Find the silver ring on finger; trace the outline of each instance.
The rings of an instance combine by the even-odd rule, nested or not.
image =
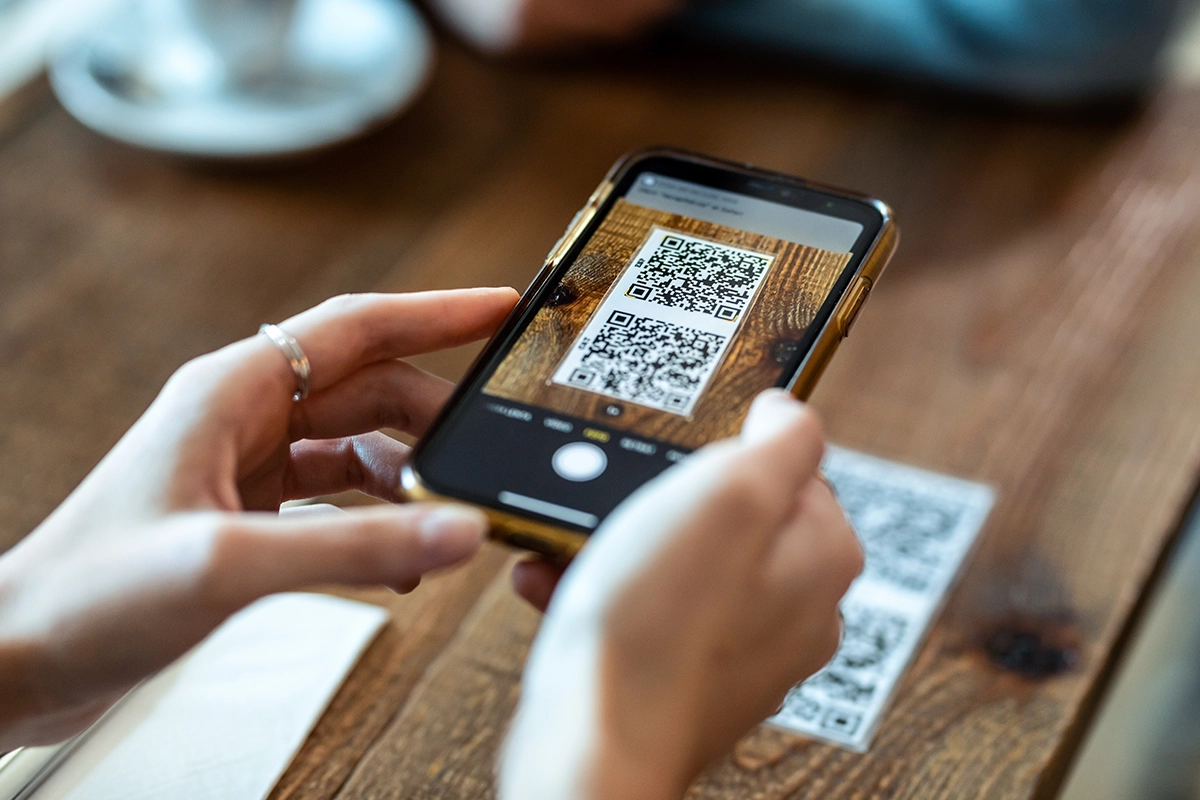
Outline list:
[[[308,396],[311,383],[311,366],[308,358],[295,338],[287,333],[276,324],[263,324],[258,333],[266,335],[271,342],[280,350],[287,359],[295,377],[295,390],[292,397],[293,401],[299,402]]]

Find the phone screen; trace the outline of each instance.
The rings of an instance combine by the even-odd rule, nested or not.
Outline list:
[[[587,230],[460,394],[458,402],[417,451],[415,469],[434,492],[589,533],[629,494],[699,446],[737,432],[754,397],[764,388],[788,385],[883,224],[883,215],[872,202],[816,189],[779,177],[726,169],[662,156],[639,159],[622,175]]]

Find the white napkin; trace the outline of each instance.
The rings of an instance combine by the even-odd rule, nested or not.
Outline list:
[[[259,800],[267,795],[305,739],[354,663],[385,621],[388,612],[376,606],[317,594],[283,594],[265,598],[235,615],[187,655],[135,690],[110,713],[33,795],[33,800],[139,800],[143,798],[171,798],[175,800]]]

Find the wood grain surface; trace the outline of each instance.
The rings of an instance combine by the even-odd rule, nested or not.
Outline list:
[[[851,257],[670,213],[637,206],[620,199],[562,278],[549,303],[539,311],[484,387],[488,394],[544,408],[691,449],[737,432],[757,392],[776,384],[786,366],[797,357],[799,342]],[[550,379],[606,295],[655,226],[773,255],[774,260],[723,359],[688,417],[632,403],[618,402],[623,413],[615,417],[606,411],[614,399],[593,392],[553,383]]]
[[[401,119],[366,139],[309,160],[252,168],[218,168],[147,154],[96,137],[71,120],[40,86],[0,121],[0,542],[8,546],[38,524],[113,443],[181,362],[339,291],[527,283],[572,213],[618,154],[653,142],[677,145],[863,190],[893,204],[905,232],[900,250],[814,396],[832,439],[844,445],[995,485],[999,500],[976,553],[901,687],[869,753],[861,755],[761,730],[693,787],[694,798],[1023,798],[1052,796],[1064,777],[1195,488],[1200,468],[1200,137],[1200,95],[1170,88],[1124,114],[1072,119],[965,106],[833,83],[809,72],[679,52],[564,65],[492,64],[445,43],[427,94]],[[506,589],[505,553],[491,550],[465,570],[430,581],[411,597],[364,595],[391,608],[395,619],[357,668],[273,794],[297,800],[485,797],[535,619]],[[472,353],[467,349],[416,360],[443,375],[459,375]]]

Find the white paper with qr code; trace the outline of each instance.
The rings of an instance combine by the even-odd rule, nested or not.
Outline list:
[[[715,372],[775,258],[773,254],[744,249],[655,227],[600,305],[552,377],[552,382],[687,416]]]
[[[843,641],[830,664],[789,692],[779,713],[767,721],[772,725],[822,739],[859,751],[866,750],[897,684],[917,650],[969,552],[993,504],[994,492],[989,487],[837,448],[830,448],[823,467],[863,545],[866,563],[862,575],[856,579],[841,604],[844,620]]]

